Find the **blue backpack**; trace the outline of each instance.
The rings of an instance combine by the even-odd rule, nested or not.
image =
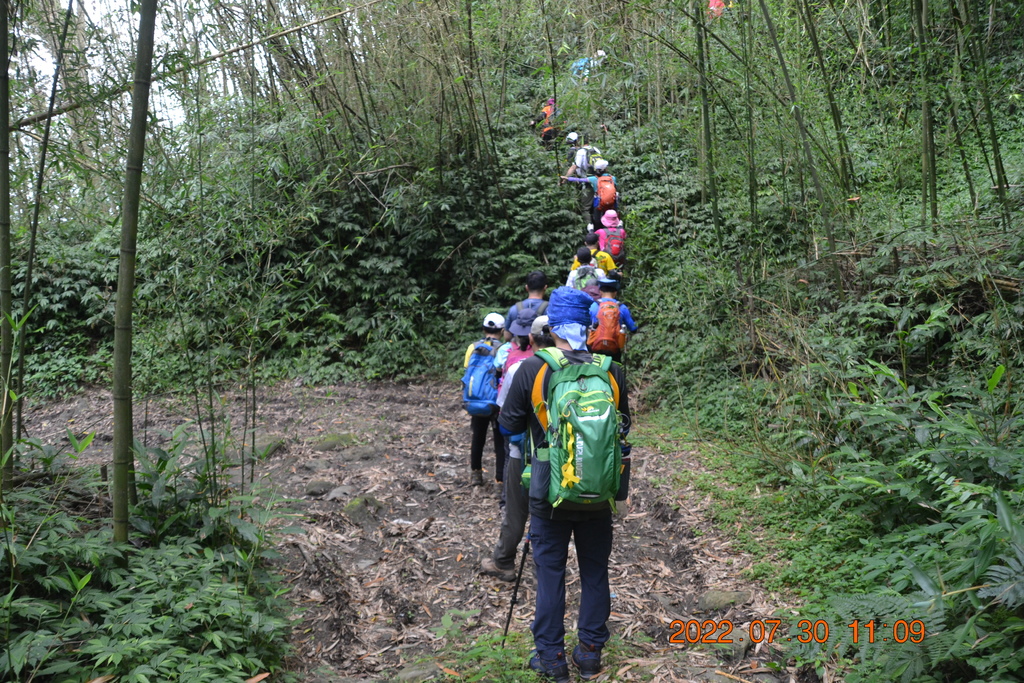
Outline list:
[[[497,404],[498,384],[497,377],[493,363],[496,350],[487,339],[477,342],[469,360],[462,379],[463,387],[463,406],[471,416],[489,416],[493,413],[493,409]]]

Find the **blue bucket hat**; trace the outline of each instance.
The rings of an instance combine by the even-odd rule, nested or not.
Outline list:
[[[589,294],[571,287],[562,286],[554,290],[550,296],[547,312],[549,319],[549,325],[553,327],[566,323],[575,323],[585,325],[589,325],[591,321],[590,308],[595,301]]]
[[[556,289],[551,295],[547,311],[550,327],[553,334],[567,341],[572,349],[581,350],[586,349],[586,329],[591,321],[589,309],[594,302],[591,296],[577,289],[563,286]]]

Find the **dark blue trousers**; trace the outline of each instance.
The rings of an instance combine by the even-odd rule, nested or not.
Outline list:
[[[612,522],[610,510],[606,516],[584,521],[561,521],[532,516],[529,536],[531,542],[537,582],[535,618],[532,627],[536,649],[543,659],[551,659],[565,650],[565,576],[570,536],[575,541],[581,584],[581,594],[578,627],[579,640],[589,645],[603,646],[610,637],[607,621],[610,614],[610,599],[608,565],[612,544]]]

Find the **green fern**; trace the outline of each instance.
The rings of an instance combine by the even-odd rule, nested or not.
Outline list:
[[[1004,555],[999,558],[1004,564],[991,566],[985,575],[985,579],[992,584],[978,591],[978,596],[984,598],[991,598],[1012,610],[1024,603],[1024,547],[1014,542],[1011,546],[1013,555]]]

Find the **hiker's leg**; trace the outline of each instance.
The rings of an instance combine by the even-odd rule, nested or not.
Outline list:
[[[569,540],[572,532],[572,523],[552,520],[535,516],[531,518],[530,535],[537,583],[535,617],[531,628],[538,653],[542,658],[551,659],[564,651],[565,574]]]
[[[590,217],[592,209],[594,196],[594,191],[589,182],[581,183],[582,187],[581,200],[580,199],[581,213],[586,217]],[[599,227],[595,223],[594,228]]]
[[[612,519],[610,509],[607,516],[574,524],[574,540],[580,573],[581,593],[578,626],[579,640],[591,645],[602,646],[609,640],[609,630],[606,624],[610,614],[610,594],[608,565],[612,544]]]
[[[506,454],[506,437],[501,433],[497,418],[497,408],[495,408],[495,413],[491,419],[492,423],[492,432],[493,436],[496,460],[495,469],[495,480],[501,483],[504,479],[504,470]]]
[[[471,416],[472,442],[471,440],[470,460],[471,470],[482,470],[482,460],[484,447],[486,443],[487,432],[492,420],[489,416]]]
[[[510,475],[509,468],[511,459],[510,453],[513,446],[509,437],[505,437],[505,456],[502,480],[503,484],[500,491],[499,508],[504,512],[507,502],[506,487],[503,482],[510,482]],[[516,453],[520,453],[517,447]]]
[[[505,504],[498,542],[492,556],[498,566],[502,568],[514,568],[517,552],[517,548],[523,537],[526,521],[529,515],[527,493],[521,482],[524,459],[509,457],[506,464],[504,487]]]

